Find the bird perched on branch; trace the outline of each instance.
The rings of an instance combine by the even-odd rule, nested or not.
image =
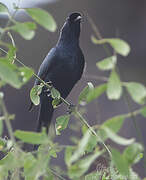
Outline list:
[[[47,82],[51,81],[53,86],[54,87],[60,92],[61,96],[61,97],[66,98],[74,86],[81,77],[83,72],[84,66],[84,57],[79,45],[80,27],[80,25],[82,17],[80,13],[74,13],[70,14],[67,18],[60,32],[59,40],[54,48],[52,48],[42,63],[39,69],[38,74],[39,77],[46,82]],[[54,109],[53,110],[52,101],[53,100],[51,96],[49,96],[50,92],[45,90],[45,88],[44,87],[40,95],[40,106],[38,122],[37,131],[40,132],[42,127],[45,127],[48,134],[48,129],[51,121]],[[41,83],[37,80],[36,79],[35,84],[36,85],[40,84]]]

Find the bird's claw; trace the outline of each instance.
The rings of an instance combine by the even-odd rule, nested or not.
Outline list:
[[[67,113],[70,114],[75,111],[76,105],[72,104],[71,103],[68,107]]]
[[[49,82],[46,82],[51,88],[53,85],[52,81],[47,81]]]
[[[49,81],[45,83],[48,84],[50,87],[51,89],[53,86],[53,85],[51,81]],[[46,90],[43,91],[45,92],[50,92],[50,89],[46,89]],[[46,95],[48,96],[52,95],[50,94]]]

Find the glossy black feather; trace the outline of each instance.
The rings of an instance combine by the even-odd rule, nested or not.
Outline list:
[[[55,47],[50,50],[50,51],[42,63],[40,67],[38,72],[38,76],[46,82],[47,82],[51,81],[54,87],[60,92],[62,97],[66,98],[74,86],[81,77],[83,72],[84,66],[84,57],[82,52],[79,46],[80,26],[80,20],[81,15],[78,13],[72,13],[66,20],[61,30],[59,39]],[[42,126],[46,127],[48,133],[48,128],[50,124],[53,113],[52,100],[52,98],[48,96],[50,92],[46,92],[44,88],[40,96],[40,109],[38,123],[37,132],[41,131]],[[39,84],[39,80],[35,80],[35,85]]]

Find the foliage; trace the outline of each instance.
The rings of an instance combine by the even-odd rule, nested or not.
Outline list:
[[[15,43],[10,31],[14,31],[27,40],[31,39],[35,36],[35,32],[37,28],[37,23],[49,31],[54,32],[57,26],[53,17],[47,12],[42,9],[36,8],[28,8],[23,10],[35,21],[31,22],[18,22],[9,14],[9,10],[4,4],[0,3],[0,13],[4,13],[8,15],[9,19],[11,25],[0,29],[0,45],[4,46],[8,50],[6,51],[0,48],[7,55],[0,58],[0,87],[7,85],[7,84],[17,89],[23,88],[23,85],[27,83],[33,75],[41,83],[30,90],[30,97],[33,104],[37,106],[40,102],[39,96],[44,86],[50,91],[53,99],[53,106],[56,108],[61,101],[66,104],[71,111],[71,114],[61,116],[56,119],[56,135],[60,135],[68,126],[70,116],[74,116],[77,121],[69,128],[78,131],[82,131],[82,136],[80,139],[76,137],[71,137],[73,142],[73,146],[67,145],[65,146],[54,142],[45,132],[45,129],[40,133],[17,130],[13,132],[10,119],[14,119],[14,115],[9,114],[5,105],[3,92],[0,92],[0,108],[1,112],[0,121],[0,151],[4,153],[4,157],[0,161],[0,179],[15,179],[17,180],[23,178],[27,180],[37,180],[41,177],[44,179],[65,179],[68,177],[74,180],[80,179],[91,180],[111,180],[109,179],[122,180],[126,179],[133,180],[139,180],[141,179],[133,169],[133,165],[139,162],[143,157],[144,148],[141,143],[135,142],[134,138],[127,139],[122,137],[118,134],[126,119],[132,116],[141,115],[146,117],[146,108],[145,104],[146,92],[146,87],[140,83],[134,82],[122,82],[117,71],[117,54],[124,56],[128,55],[130,51],[130,46],[123,40],[114,38],[108,39],[102,39],[98,40],[94,35],[90,39],[96,44],[104,44],[108,43],[113,49],[113,55],[102,60],[96,64],[100,71],[110,71],[109,77],[104,78],[104,82],[98,86],[94,86],[91,82],[88,82],[86,87],[83,89],[78,98],[78,104],[74,109],[66,100],[62,98],[59,92],[53,87],[46,83],[37,76],[31,68],[25,66],[21,61],[17,59],[16,54],[17,48],[15,47]],[[82,107],[83,107],[97,99],[104,94],[106,94],[109,100],[119,100],[123,94],[123,88],[125,88],[135,103],[139,104],[139,109],[133,112],[128,113],[115,116],[108,119],[103,123],[91,127],[83,116]],[[54,168],[50,162],[52,158],[57,158],[57,153],[64,150],[64,159],[67,169],[65,173],[61,168]],[[40,145],[37,151],[29,152],[22,150],[21,145],[25,143]],[[96,166],[101,164],[97,161],[101,158],[104,158],[107,162],[105,166],[102,163],[100,169],[89,170],[91,165],[95,164]],[[109,139],[117,144],[124,146],[122,153],[117,149],[110,146],[107,141]],[[3,123],[5,123],[10,137],[9,139],[3,138]],[[11,41],[9,44],[1,40],[2,36],[9,36]],[[15,12],[19,11],[19,7],[16,6]]]

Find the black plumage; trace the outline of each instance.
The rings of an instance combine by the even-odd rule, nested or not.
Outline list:
[[[81,18],[82,18],[80,13],[72,13],[66,20],[60,32],[60,36],[58,41],[55,47],[50,50],[50,51],[42,63],[39,69],[38,74],[39,77],[46,82],[47,82],[51,81],[53,86],[58,90],[63,98],[66,98],[74,86],[81,77],[83,72],[84,66],[84,57],[82,52],[79,46],[80,26]],[[50,93],[49,91],[45,91],[44,87],[40,96],[40,108],[38,122],[37,131],[40,132],[42,127],[42,126],[46,127],[48,133],[48,130],[54,110],[52,104],[52,97],[47,95],[51,94]],[[34,85],[38,85],[40,82],[36,80]]]

